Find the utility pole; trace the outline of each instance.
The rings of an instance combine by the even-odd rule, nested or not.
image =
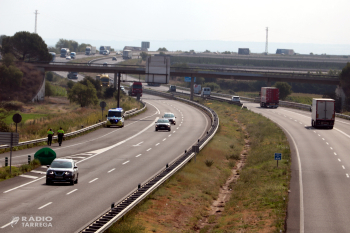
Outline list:
[[[35,16],[35,32],[33,32],[37,34],[37,14],[39,14],[37,9],[36,11],[35,9],[35,14],[34,12]]]
[[[268,27],[266,27],[266,39],[265,52],[266,56],[268,53]]]

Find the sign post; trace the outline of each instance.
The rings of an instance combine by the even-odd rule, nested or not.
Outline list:
[[[0,132],[0,144],[5,144],[10,145],[10,172],[11,174],[12,157],[12,147],[16,145],[18,145],[19,141],[19,135],[18,133],[8,132]]]
[[[274,157],[275,157],[276,162],[277,160],[277,168],[278,166],[278,161],[281,160],[282,156],[282,153],[275,153]]]
[[[16,124],[16,134],[17,132],[17,123],[20,123],[22,119],[21,115],[17,113],[15,115],[14,113],[12,120],[13,118],[13,120]]]
[[[106,102],[102,101],[101,100],[100,105],[102,112],[102,116],[101,120],[103,121],[103,111],[106,106]]]
[[[199,153],[199,147],[197,144],[196,146],[192,146],[192,152],[196,153],[195,154],[195,163],[196,161],[196,154]]]

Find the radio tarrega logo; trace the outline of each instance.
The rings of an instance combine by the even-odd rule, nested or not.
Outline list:
[[[20,218],[18,216],[16,217],[12,217],[11,225],[12,227],[17,224]]]

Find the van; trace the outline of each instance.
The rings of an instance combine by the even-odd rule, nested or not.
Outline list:
[[[210,87],[203,87],[201,94],[201,97],[210,97],[211,91]]]
[[[176,92],[176,86],[174,85],[170,85],[169,87],[169,91],[172,92]]]
[[[240,103],[240,97],[238,96],[232,96],[231,101],[233,102]]]
[[[76,58],[76,52],[71,52],[70,55],[71,58],[74,59]]]

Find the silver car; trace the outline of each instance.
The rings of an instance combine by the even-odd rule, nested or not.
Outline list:
[[[78,177],[79,173],[78,172],[78,168],[74,160],[72,159],[56,159],[50,164],[52,165],[47,165],[48,168],[46,174],[46,184],[49,185],[55,182],[68,182],[72,185],[77,184],[78,182]]]
[[[170,123],[176,125],[176,118],[174,114],[169,112],[170,113],[165,113],[163,117],[163,118],[168,119]]]

